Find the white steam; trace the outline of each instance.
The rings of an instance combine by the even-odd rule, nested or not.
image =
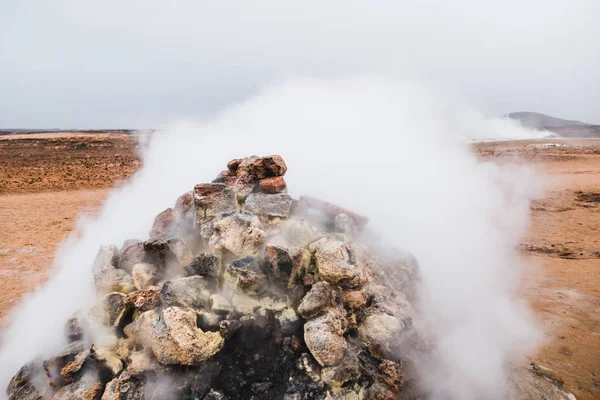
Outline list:
[[[90,306],[94,299],[91,265],[100,244],[118,244],[129,238],[146,238],[155,214],[172,205],[178,196],[200,182],[210,182],[230,159],[251,155],[281,154],[290,168],[286,178],[293,197],[310,193],[369,216],[371,229],[379,233],[384,241],[412,252],[419,261],[426,289],[423,294],[425,315],[439,344],[431,360],[421,362],[423,384],[437,398],[468,399],[501,397],[507,388],[506,363],[517,360],[534,346],[538,335],[531,316],[516,294],[520,266],[514,247],[527,226],[529,198],[536,194],[535,178],[525,167],[502,167],[478,162],[463,139],[502,137],[526,138],[534,134],[504,120],[486,120],[470,108],[454,106],[423,87],[377,79],[351,79],[338,81],[295,80],[267,89],[252,99],[228,109],[211,121],[200,123],[180,123],[154,137],[144,153],[144,166],[125,187],[112,192],[98,218],[80,224],[81,235],[66,242],[55,259],[56,271],[50,282],[13,311],[11,325],[4,333],[0,355],[0,386],[2,390],[19,367],[34,356],[46,354],[61,344],[63,323],[74,311]]]

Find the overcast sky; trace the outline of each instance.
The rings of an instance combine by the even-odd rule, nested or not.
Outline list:
[[[0,128],[72,128],[149,127],[176,118],[205,116],[255,93],[262,85],[292,76],[334,77],[361,74],[424,81],[466,100],[490,116],[521,110],[542,112],[558,117],[600,124],[600,0],[552,0],[324,1],[160,1],[0,0]]]

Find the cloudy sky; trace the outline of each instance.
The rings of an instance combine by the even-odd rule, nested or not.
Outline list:
[[[478,107],[484,114],[492,116],[520,110],[535,111],[600,124],[600,0],[539,0],[309,1],[231,1],[227,2],[138,0],[85,2],[77,0],[1,0],[0,5],[0,128],[72,128],[151,127],[164,121],[205,116],[257,92],[262,86],[294,76],[340,77],[359,74],[422,81]]]

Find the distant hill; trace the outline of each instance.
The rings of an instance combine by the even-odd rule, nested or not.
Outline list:
[[[517,120],[526,128],[550,131],[562,137],[579,138],[600,138],[600,125],[594,125],[574,120],[567,120],[558,118],[535,112],[516,112],[505,115],[505,117]]]

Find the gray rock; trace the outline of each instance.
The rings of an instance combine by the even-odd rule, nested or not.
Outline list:
[[[261,270],[253,257],[246,257],[242,259],[234,261],[226,267],[223,278],[223,284],[225,289],[228,290],[238,291],[250,294],[259,294],[266,285],[266,276]]]
[[[45,398],[44,394],[45,390],[38,391],[35,380],[39,377],[44,377],[46,376],[41,366],[35,363],[31,363],[24,365],[10,381],[6,391],[9,400],[42,400]]]
[[[272,244],[268,244],[265,248],[264,257],[262,265],[262,269],[270,282],[285,288],[292,288],[298,279],[310,265],[311,255],[307,250],[300,248],[293,247],[289,248]]]
[[[194,259],[193,254],[185,242],[185,241],[180,238],[170,238],[167,242],[170,250],[177,260],[182,267],[190,264]]]
[[[144,387],[142,381],[138,379],[127,371],[126,371],[107,383],[103,394],[101,400],[142,400],[145,398]]]
[[[338,364],[344,357],[347,347],[347,343],[343,335],[344,323],[344,318],[336,312],[330,309],[323,314],[306,322],[304,326],[304,338],[307,346],[316,361],[322,366],[332,366]]]
[[[236,257],[255,256],[265,239],[266,234],[261,228],[261,224],[257,217],[246,213],[232,213],[223,215],[212,222],[212,231],[209,240],[209,244],[218,256],[226,255]]]
[[[197,318],[197,323],[198,327],[204,331],[210,331],[214,332],[219,330],[219,323],[225,319],[224,315],[211,312],[199,312]]]
[[[175,279],[165,282],[161,290],[160,296],[162,304],[166,307],[175,306],[188,307],[200,310],[210,310],[210,292],[207,288],[208,283],[202,276],[195,275],[188,277]]]
[[[316,225],[305,219],[294,217],[283,222],[280,226],[282,236],[286,243],[292,246],[305,247],[314,242],[326,236],[327,234],[323,229]]]
[[[222,183],[215,183],[213,184],[198,184],[194,189],[195,222],[195,226],[198,227],[214,218],[219,214],[232,212],[236,210],[236,194],[232,188]]]
[[[222,296],[218,294],[214,294],[210,296],[211,312],[221,315],[226,315],[233,311],[233,307],[229,301]]]
[[[351,240],[357,233],[357,228],[355,224],[353,219],[348,215],[343,213],[337,215],[334,219],[334,223],[335,231],[344,235],[347,240]]]
[[[343,384],[349,381],[355,380],[360,377],[360,372],[357,355],[347,355],[340,363],[334,366],[321,368],[321,380],[333,388],[341,388]]]
[[[101,246],[93,266],[94,281],[96,289],[99,294],[103,294],[111,292],[117,292],[128,293],[136,289],[135,288],[132,277],[124,270],[115,268],[114,266],[117,253],[117,249],[116,246]]]
[[[214,254],[210,253],[199,253],[192,262],[184,267],[185,271],[188,276],[197,275],[209,277],[218,278],[220,274],[221,270],[221,265],[220,261]]]
[[[372,345],[375,344],[380,345],[384,351],[388,353],[392,352],[394,347],[400,343],[403,335],[409,331],[411,327],[411,322],[408,317],[402,320],[394,316],[383,313],[368,315],[358,328],[359,334],[362,340]]]
[[[95,372],[91,371],[86,373],[77,381],[63,387],[51,398],[54,400],[97,400],[101,398],[105,386],[98,377]]]
[[[319,275],[322,279],[334,284],[342,280],[350,280],[356,277],[359,271],[357,269],[352,251],[348,244],[335,238],[326,237],[319,240],[313,243],[309,246],[309,250],[314,253],[315,266]]]
[[[333,303],[333,292],[330,284],[325,281],[319,281],[311,287],[310,291],[305,295],[298,307],[298,311],[301,316],[307,319],[315,316],[322,312]]]
[[[92,312],[97,315],[101,316],[102,323],[107,326],[118,326],[126,312],[126,308],[125,304],[127,297],[124,293],[113,292],[107,294],[101,299],[99,304],[95,306]]]
[[[266,216],[287,218],[291,215],[293,200],[288,194],[278,194],[252,193],[246,200],[244,204],[244,210],[253,214]]]

